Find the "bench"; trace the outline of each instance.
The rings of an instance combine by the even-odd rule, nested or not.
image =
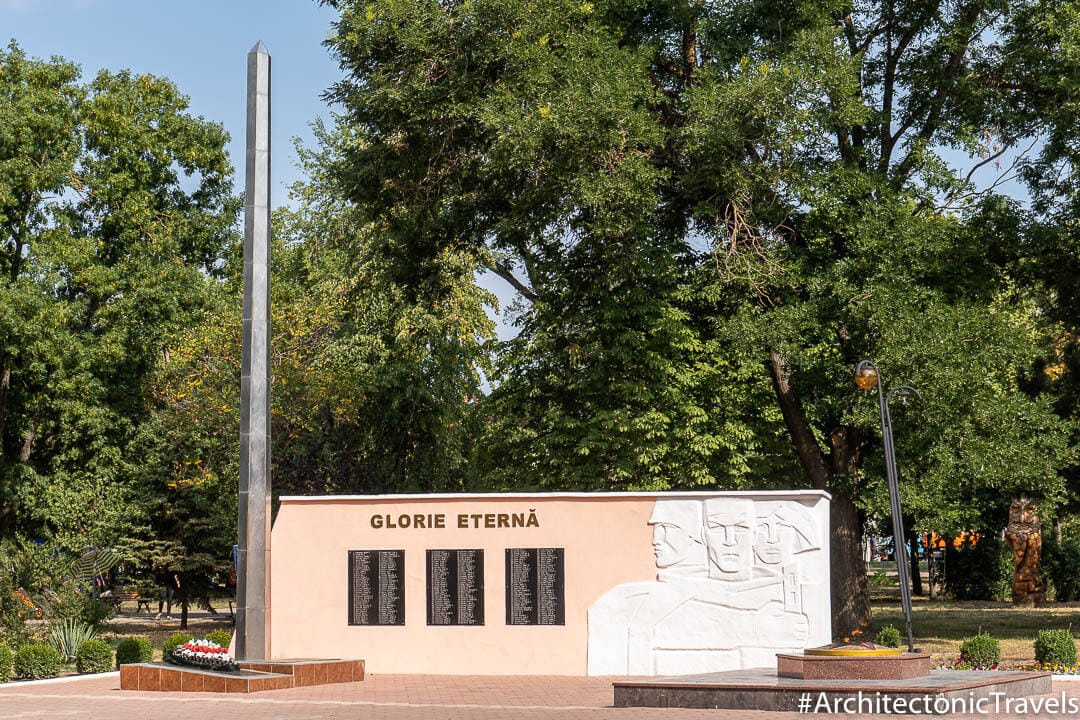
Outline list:
[[[150,607],[151,599],[142,597],[138,592],[120,589],[107,591],[101,594],[100,599],[112,602],[117,612],[121,611],[123,602],[133,600],[137,603],[136,614],[144,609],[150,614]]]

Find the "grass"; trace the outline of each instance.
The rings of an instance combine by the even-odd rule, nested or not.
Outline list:
[[[1054,604],[1041,608],[1016,608],[1004,602],[930,602],[915,598],[912,610],[912,625],[916,647],[931,654],[934,665],[957,658],[962,639],[984,631],[999,640],[1004,666],[1034,663],[1033,640],[1038,630],[1080,628],[1080,604]],[[891,624],[899,628],[906,642],[906,633],[902,611],[898,603],[888,605],[874,604],[872,631],[886,624]]]

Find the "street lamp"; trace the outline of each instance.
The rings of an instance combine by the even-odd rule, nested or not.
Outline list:
[[[909,652],[915,652],[913,638],[911,619],[911,600],[910,581],[904,529],[902,520],[897,472],[889,403],[894,396],[904,399],[912,394],[921,399],[919,392],[911,386],[903,385],[884,391],[879,370],[870,360],[864,360],[858,363],[855,372],[855,384],[867,394],[877,388],[889,491],[894,541],[894,554],[896,558],[903,610],[905,619]]]

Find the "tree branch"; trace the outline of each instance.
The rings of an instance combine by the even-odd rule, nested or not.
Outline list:
[[[519,293],[531,303],[533,303],[538,299],[538,295],[530,288],[515,276],[511,269],[506,264],[497,261],[485,264],[488,269],[506,281]]]
[[[798,397],[791,383],[791,374],[785,358],[775,351],[770,351],[769,358],[767,363],[780,409],[796,450],[801,466],[814,487],[818,489],[828,489],[831,484],[832,477],[827,460],[812,431]]]

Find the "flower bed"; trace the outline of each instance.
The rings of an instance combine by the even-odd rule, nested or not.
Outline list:
[[[203,639],[189,641],[175,648],[165,659],[175,664],[221,671],[234,671],[239,670],[239,666],[233,660],[225,648],[212,641]]]

